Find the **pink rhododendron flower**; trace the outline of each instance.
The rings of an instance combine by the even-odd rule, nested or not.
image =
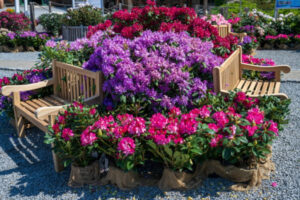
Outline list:
[[[167,126],[167,131],[170,133],[178,133],[179,128],[178,119],[175,119],[169,118],[169,124]]]
[[[208,108],[208,106],[204,105],[203,107],[199,109],[199,114],[201,118],[206,118],[210,116],[210,112]]]
[[[57,124],[52,125],[52,128],[54,132],[54,134],[56,134],[60,131],[59,126],[59,124],[55,123]]]
[[[235,101],[236,99],[236,101],[241,103],[245,101],[246,99],[247,98],[245,93],[240,91],[236,93]]]
[[[218,142],[216,138],[212,138],[209,144],[210,144],[210,147],[216,147]]]
[[[133,115],[129,114],[125,113],[127,114],[119,115],[117,115],[117,119],[120,121],[122,126],[129,125],[133,119],[134,118]]]
[[[181,120],[179,124],[179,133],[182,134],[186,134],[190,135],[195,133],[197,129],[198,123],[193,117],[193,115],[189,114],[183,114],[181,118]]]
[[[168,123],[168,119],[166,117],[159,113],[156,114],[155,114],[151,117],[150,122],[151,120],[151,126],[157,129],[164,129]]]
[[[89,112],[90,115],[95,115],[96,113],[96,109],[94,108],[92,108]]]
[[[278,128],[277,123],[275,123],[275,122],[271,120],[267,122],[270,124],[270,125],[268,129],[268,131],[271,131],[275,133],[277,137],[278,135]]]
[[[130,124],[128,127],[128,129],[129,133],[135,135],[139,136],[144,133],[145,133],[146,129],[145,121],[144,119],[140,117],[136,117]]]
[[[135,150],[135,143],[133,139],[128,137],[123,137],[125,138],[122,138],[118,144],[118,150],[122,152],[123,154],[127,156],[130,155],[134,154]]]
[[[181,110],[179,108],[175,107],[174,107],[171,109],[170,110],[168,114],[173,117],[179,116],[181,114]]]
[[[217,125],[213,123],[209,123],[208,125],[209,129],[214,130],[216,132],[218,132],[219,129]]]
[[[80,136],[81,145],[83,146],[92,145],[97,139],[97,137],[95,133],[91,132],[91,129],[92,131],[94,127],[90,126],[86,128]]]
[[[65,117],[60,115],[58,118],[59,125],[60,124],[65,124]]]
[[[159,145],[165,145],[170,143],[171,141],[171,137],[166,137],[166,135],[162,134],[158,134],[154,136],[153,135],[154,142]]]
[[[257,107],[255,108],[253,108],[247,112],[247,114],[246,118],[250,123],[261,124],[263,123],[264,117],[264,112],[259,110],[259,108]]]
[[[220,112],[217,112],[213,114],[213,118],[217,123],[217,124],[220,128],[224,128],[225,124],[227,124],[229,121],[226,115],[223,111],[218,111]]]
[[[248,125],[246,126],[245,127],[245,128],[248,132],[248,136],[251,137],[255,134],[255,131],[259,128],[256,126],[252,126]]]
[[[66,129],[63,129],[61,137],[64,139],[66,140],[64,141],[69,141],[71,136],[72,138],[74,135],[73,131],[69,128],[64,128]]]

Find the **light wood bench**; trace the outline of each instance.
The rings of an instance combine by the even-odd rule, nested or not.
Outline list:
[[[233,35],[238,37],[241,43],[242,42],[243,42],[244,37],[248,35],[245,33],[237,33],[231,32],[231,24],[226,24],[228,25],[212,25],[217,28],[220,36],[224,38],[228,36],[229,35]]]
[[[228,94],[230,90],[239,89],[247,93],[248,96],[252,97],[256,97],[268,95],[276,96],[285,99],[289,97],[285,94],[280,92],[280,80],[281,72],[288,73],[290,72],[290,67],[286,65],[276,66],[260,66],[242,63],[242,50],[240,45],[237,50],[220,66],[213,69],[214,91]],[[263,72],[275,72],[275,80],[247,80],[242,77],[244,70],[251,70]]]
[[[59,62],[54,61],[52,66],[53,70],[53,78],[48,80],[43,81],[36,83],[24,85],[14,85],[4,86],[1,90],[2,95],[7,96],[13,95],[13,104],[15,119],[15,124],[19,137],[23,137],[25,134],[25,124],[28,122],[37,127],[44,132],[48,132],[48,126],[53,124],[58,113],[63,110],[66,106],[74,101],[78,100],[82,97],[84,97],[84,101],[88,103],[96,103],[100,104],[102,101],[102,72],[96,72],[88,71],[78,67]],[[53,95],[42,98],[34,99],[25,101],[21,101],[20,92],[30,91],[46,87],[53,86]],[[56,171],[61,171],[63,168],[57,157],[53,151],[53,156],[55,168]]]

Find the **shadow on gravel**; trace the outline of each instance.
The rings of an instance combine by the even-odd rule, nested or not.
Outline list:
[[[0,182],[7,185],[2,185],[4,197],[9,198],[23,198],[28,197],[39,199],[68,199],[72,198],[81,199],[98,199],[100,196],[102,199],[117,198],[130,198],[134,197],[138,199],[152,199],[162,197],[166,197],[170,194],[161,192],[157,187],[140,187],[130,191],[122,191],[115,187],[110,185],[99,187],[86,187],[78,189],[74,189],[67,186],[70,171],[70,167],[58,174],[54,171],[50,146],[43,143],[44,137],[44,133],[35,128],[27,130],[26,138],[17,138],[15,129],[8,123],[8,119],[4,116],[0,116],[0,160],[1,171],[0,172]],[[210,197],[218,196],[216,192],[224,191],[231,183],[221,179],[207,179],[202,186],[194,190],[180,192],[180,198],[186,198],[190,197],[195,198],[211,196]],[[171,192],[172,196],[168,198],[179,198]]]

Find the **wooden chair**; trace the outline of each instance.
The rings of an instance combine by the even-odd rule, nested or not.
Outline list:
[[[286,65],[276,66],[260,66],[242,63],[242,48],[239,46],[237,50],[220,66],[213,69],[214,91],[223,93],[228,94],[230,90],[233,90],[237,88],[247,93],[248,96],[252,97],[256,97],[268,95],[276,96],[285,99],[289,97],[285,94],[280,92],[280,78],[281,72],[288,73],[290,72],[290,67]],[[244,70],[251,70],[263,72],[275,72],[275,80],[247,80],[242,77]]]
[[[2,95],[6,96],[13,95],[13,104],[15,119],[15,124],[19,137],[23,137],[25,132],[25,124],[27,121],[37,127],[44,132],[48,132],[48,126],[53,124],[58,113],[63,110],[65,106],[69,104],[73,101],[79,100],[79,98],[84,97],[84,101],[88,103],[101,103],[103,98],[102,93],[102,76],[101,72],[96,72],[88,71],[78,67],[63,63],[54,61],[53,64],[53,78],[48,80],[43,81],[36,83],[24,85],[14,85],[4,86],[1,91]],[[34,99],[25,101],[21,101],[20,96],[20,92],[36,90],[47,86],[53,86],[54,94],[43,98]],[[54,165],[57,172],[63,169],[57,157],[53,152]]]
[[[231,24],[226,24],[228,25],[212,25],[217,28],[220,36],[224,38],[231,34],[232,35],[237,36],[239,38],[240,42],[243,42],[244,37],[248,35],[245,33],[237,33],[231,32]]]

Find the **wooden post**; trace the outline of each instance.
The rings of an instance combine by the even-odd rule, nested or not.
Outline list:
[[[119,10],[122,10],[122,3],[119,3]]]
[[[0,0],[0,9],[4,8],[4,0]]]
[[[207,15],[208,13],[208,0],[203,0],[203,9],[204,15]]]
[[[30,2],[30,16],[32,25],[31,23],[32,32],[33,31],[35,31],[35,15],[34,11],[35,13],[34,8],[34,2]]]
[[[53,2],[49,1],[49,13],[53,12],[52,11],[52,3]]]
[[[128,0],[128,10],[130,13],[133,7],[133,3],[132,0]]]

